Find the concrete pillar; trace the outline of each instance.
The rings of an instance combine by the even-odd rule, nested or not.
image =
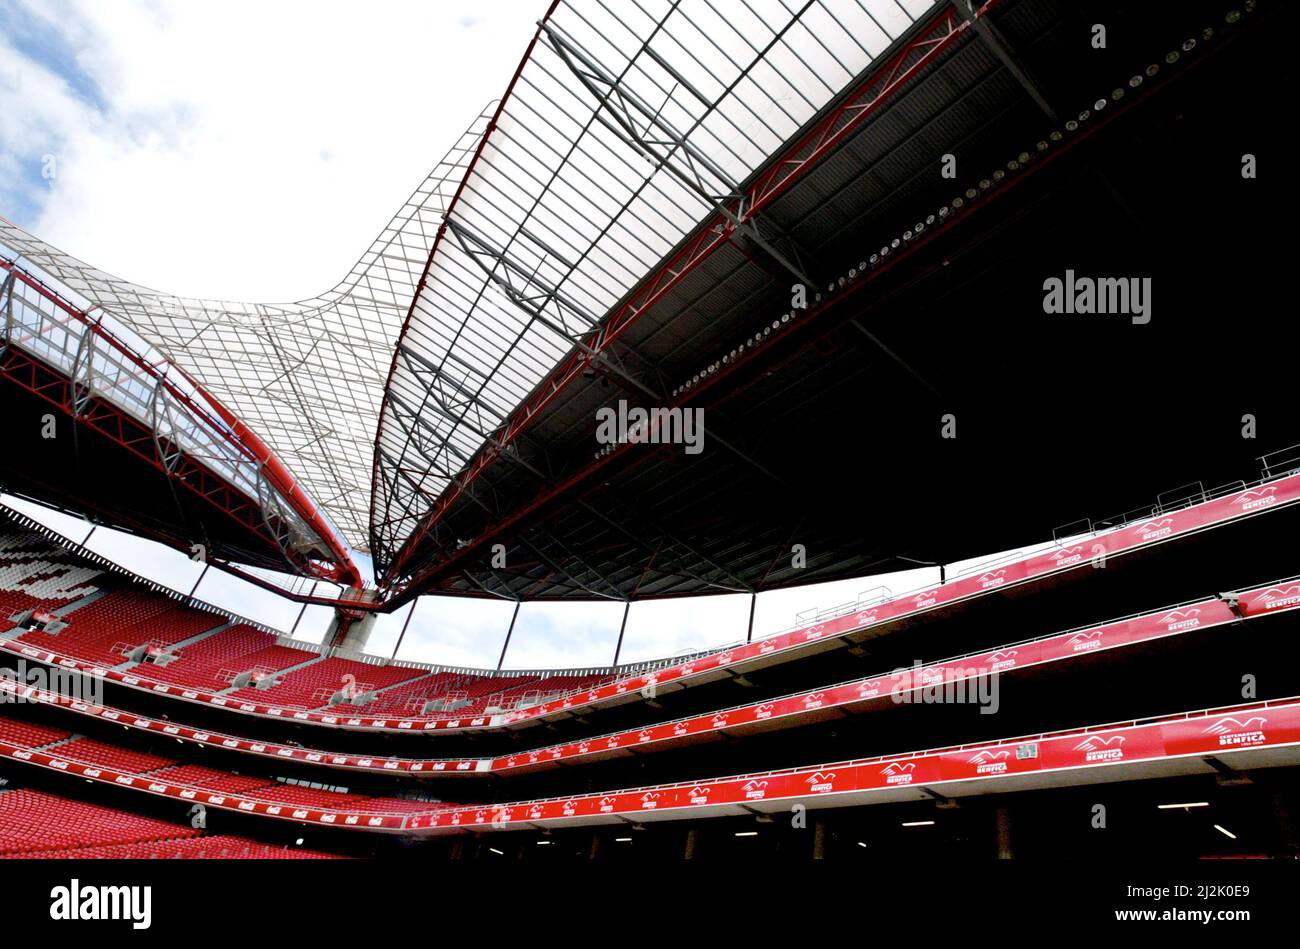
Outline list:
[[[699,831],[695,828],[691,828],[686,833],[685,840],[684,859],[690,860],[695,858],[698,842],[698,837]]]
[[[1005,807],[998,807],[995,812],[995,819],[997,842],[997,859],[1013,859],[1011,824],[1009,810]]]
[[[378,615],[374,613],[366,613],[353,620],[348,626],[339,648],[357,652],[364,652]],[[335,622],[338,622],[337,616]]]
[[[1296,826],[1286,800],[1285,796],[1282,792],[1274,791],[1271,796],[1272,808],[1277,827],[1279,850],[1286,855],[1294,854],[1299,847],[1297,837]]]
[[[822,818],[816,818],[813,822],[813,841],[812,858],[815,860],[825,859],[826,846],[827,840],[827,829],[825,820]]]
[[[323,642],[334,648],[340,648],[360,652],[364,651],[377,618],[377,613],[359,608],[341,608],[336,610]],[[375,591],[368,591],[357,588],[349,588],[344,595],[344,599],[354,601],[374,601],[376,596]]]
[[[597,833],[593,833],[589,850],[589,859],[594,860],[598,858],[602,847],[602,839],[601,835]]]

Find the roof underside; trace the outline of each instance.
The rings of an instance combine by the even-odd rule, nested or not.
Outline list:
[[[742,184],[821,109],[916,24],[933,0],[814,0],[796,8],[783,0],[611,3],[581,0],[554,6],[542,23],[450,211],[398,350],[377,437],[373,551],[379,573],[399,571],[430,512],[457,492],[461,476],[512,441],[511,422],[572,380],[658,287],[644,279],[701,221],[717,218],[719,229],[744,223],[737,235],[801,271],[779,228],[763,218],[745,219]]]
[[[1189,389],[1171,386],[1169,372],[1206,364],[1206,339],[1227,307],[1267,333],[1267,289],[1286,268],[1268,245],[1223,280],[1208,246],[1266,216],[1272,197],[1262,186],[1231,207],[1186,209],[1213,160],[1204,142],[1225,140],[1232,170],[1269,121],[1251,91],[1267,87],[1274,61],[1249,45],[1269,42],[1267,28],[1224,25],[1229,4],[1202,1],[1173,8],[1114,1],[1079,11],[1063,0],[1009,0],[991,5],[984,30],[968,30],[856,130],[848,142],[793,183],[763,210],[764,227],[822,288],[906,234],[915,248],[895,266],[871,265],[852,293],[786,325],[792,278],[785,263],[741,235],[728,241],[637,316],[600,360],[555,393],[489,466],[427,525],[394,581],[401,596],[430,591],[516,598],[639,597],[766,589],[954,560],[1048,540],[1059,524],[1133,509],[1199,477],[1205,488],[1258,474],[1256,455],[1300,441],[1296,420],[1275,415],[1265,441],[1242,439],[1243,413],[1284,405],[1285,359],[1275,351],[1252,351],[1251,362],[1218,363]],[[1151,276],[1162,317],[1149,324],[1044,316],[1043,280],[1067,271]],[[596,440],[598,412],[622,400],[632,406],[704,408],[704,451],[690,456],[679,445],[623,446],[610,454]],[[921,240],[922,226],[971,188],[977,198]],[[1218,33],[1174,65],[1162,58],[1209,25]],[[1086,40],[1095,21],[1111,24],[1109,48],[1098,52]],[[1143,89],[1128,84],[1152,63],[1166,66]],[[957,415],[958,438],[940,439],[941,416]],[[944,153],[959,156],[955,180],[939,174]],[[1189,259],[1206,282],[1188,285]]]

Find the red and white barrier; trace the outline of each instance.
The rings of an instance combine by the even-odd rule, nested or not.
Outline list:
[[[1092,568],[1095,562],[1179,538],[1194,532],[1285,507],[1300,501],[1300,475],[1292,475],[1122,528],[999,567],[761,641],[733,646],[703,657],[628,678],[522,710],[467,718],[379,717],[297,709],[235,699],[202,690],[155,681],[135,672],[109,669],[14,641],[0,642],[0,649],[97,675],[131,687],[249,715],[352,730],[393,732],[466,731],[499,727],[563,713],[670,683],[680,683],[777,653],[795,655],[818,641],[844,636],[1048,576]]]
[[[340,808],[330,810],[266,802],[252,797],[156,780],[147,775],[129,774],[44,752],[0,742],[0,756],[99,782],[219,808],[287,820],[375,831],[437,833],[466,828],[525,829],[539,822],[578,825],[610,819],[679,819],[741,813],[737,806],[795,802],[811,806],[843,806],[897,800],[899,791],[924,786],[941,790],[974,782],[1022,782],[1029,778],[1064,778],[1054,783],[1085,784],[1096,778],[1096,769],[1175,762],[1169,773],[1214,769],[1198,760],[1208,755],[1231,767],[1235,758],[1262,749],[1296,748],[1296,754],[1255,761],[1256,766],[1300,764],[1300,700],[1292,699],[1194,712],[1175,716],[956,747],[826,764],[819,766],[545,800],[470,807],[430,804],[427,812],[396,815],[365,810],[365,799],[358,798],[356,811]]]
[[[0,693],[67,709],[81,715],[110,721],[130,728],[263,757],[340,769],[434,776],[513,772],[557,761],[596,756],[625,747],[650,748],[714,732],[787,719],[794,721],[825,709],[863,709],[872,705],[886,706],[899,695],[938,684],[964,682],[982,676],[1012,672],[1233,623],[1240,619],[1223,599],[1212,598],[938,662],[626,731],[490,758],[409,758],[337,753],[285,745],[219,733],[81,701],[10,680],[0,679]],[[1245,620],[1300,607],[1300,582],[1285,581],[1230,595],[1237,599]]]

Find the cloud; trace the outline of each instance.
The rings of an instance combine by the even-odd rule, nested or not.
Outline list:
[[[482,106],[502,94],[545,7],[544,0],[500,0],[466,9],[467,5],[390,0],[358,5],[340,0],[236,0],[214,5],[171,0],[0,1],[0,213],[96,266],[159,290],[211,298],[280,301],[306,297],[327,289],[341,277]],[[52,183],[41,177],[42,159],[53,154],[58,172]]]

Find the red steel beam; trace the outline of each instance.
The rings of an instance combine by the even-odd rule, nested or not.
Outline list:
[[[233,445],[237,451],[261,469],[270,484],[321,540],[333,559],[333,569],[323,578],[360,586],[361,576],[347,549],[292,476],[270,449],[226,408],[180,369],[172,366],[194,386],[208,404],[202,406],[166,379],[157,369],[70,302],[8,260],[0,259],[0,267],[94,333],[139,370],[139,377],[161,385],[211,431]],[[0,373],[135,454],[259,536],[265,537],[262,511],[253,501],[205,466],[184,455],[175,471],[168,471],[156,457],[153,431],[107,400],[92,398],[85,413],[75,415],[73,382],[42,361],[24,352],[11,343],[0,368]],[[311,575],[320,575],[318,566],[305,560],[295,565]]]
[[[381,480],[379,472],[380,447],[389,403],[389,392],[399,362],[401,349],[408,334],[417,305],[426,286],[433,262],[447,231],[446,220],[457,207],[469,180],[480,160],[489,138],[497,128],[499,120],[540,37],[544,24],[548,22],[559,5],[560,0],[553,0],[539,25],[480,139],[463,177],[447,206],[444,216],[444,223],[440,225],[398,336],[384,389],[376,432],[372,466],[371,515],[371,531],[373,536],[378,519],[378,493]]]

